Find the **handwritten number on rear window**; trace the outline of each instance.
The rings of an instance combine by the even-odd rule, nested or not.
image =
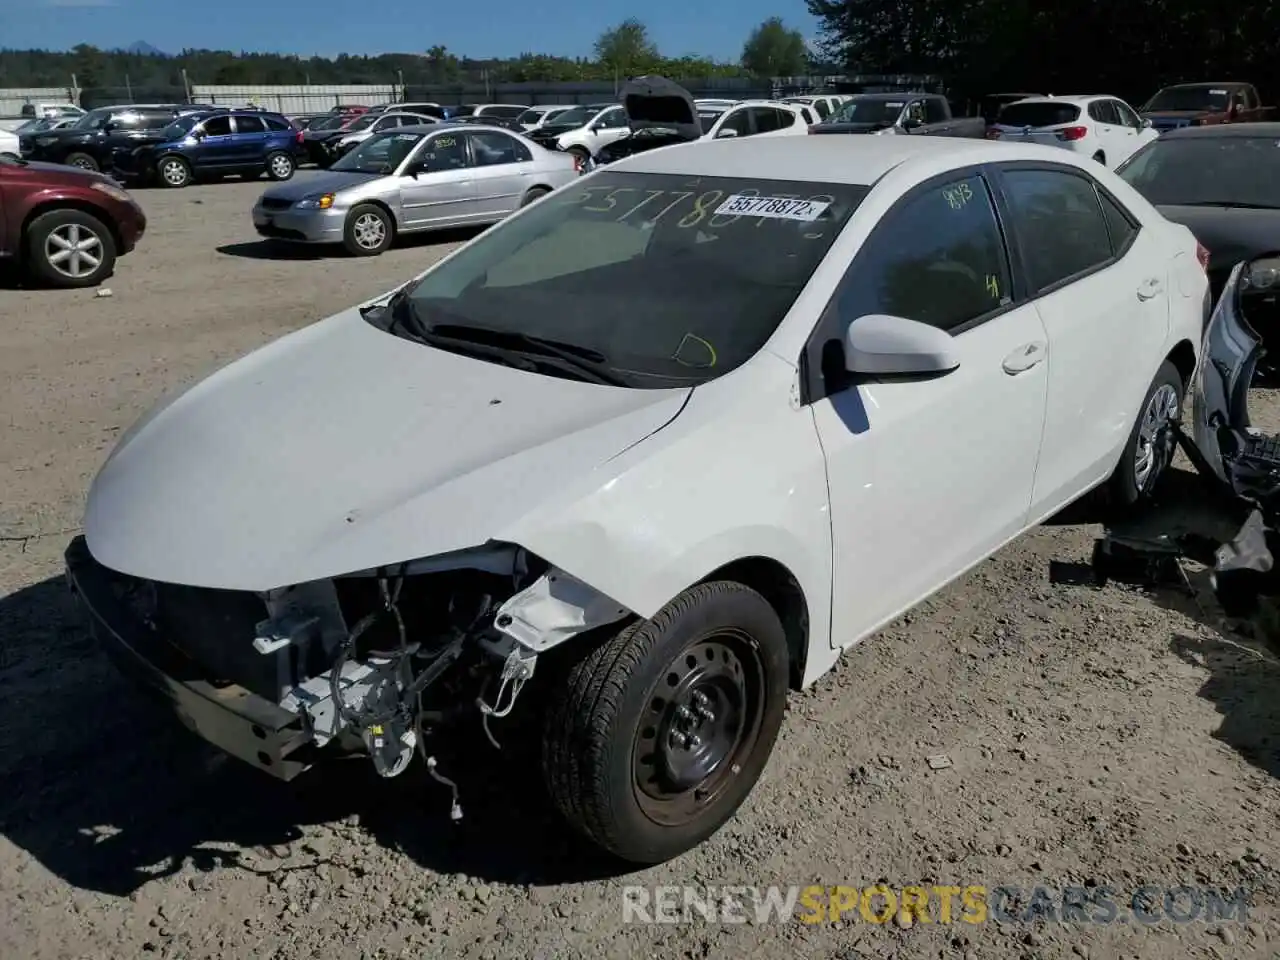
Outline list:
[[[943,188],[942,193],[950,208],[954,210],[961,210],[972,200],[974,195],[972,189],[967,182],[963,181],[952,187]]]

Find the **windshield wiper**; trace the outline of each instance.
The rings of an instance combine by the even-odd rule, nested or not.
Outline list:
[[[616,386],[626,386],[625,381],[601,368],[608,358],[595,350],[578,345],[510,330],[505,330],[477,325],[449,323],[432,325],[426,332],[431,335],[448,339],[483,344],[487,341],[497,341],[493,346],[500,347],[503,340],[533,349],[520,351],[526,354],[550,356],[559,360],[587,379],[602,384]]]

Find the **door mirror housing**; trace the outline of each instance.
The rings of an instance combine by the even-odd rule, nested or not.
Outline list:
[[[716,139],[725,138],[733,138],[738,136],[737,130],[730,128],[724,128],[716,133]]]
[[[1149,129],[1153,126],[1151,118],[1142,118],[1140,122],[1140,129]]]
[[[898,316],[874,314],[859,317],[848,326],[845,339],[845,366],[851,373],[882,376],[900,376],[942,374],[956,369],[960,363],[952,336],[939,328]]]

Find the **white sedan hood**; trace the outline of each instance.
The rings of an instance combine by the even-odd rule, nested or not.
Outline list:
[[[624,389],[530,373],[420,345],[377,330],[352,310],[277,340],[155,408],[125,434],[90,487],[84,525],[88,546],[99,563],[147,579],[217,588],[264,590],[503,540],[503,531],[568,485],[668,423],[678,414],[690,391]]]

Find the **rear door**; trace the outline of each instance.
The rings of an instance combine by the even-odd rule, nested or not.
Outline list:
[[[1119,162],[1117,158],[1127,155],[1126,151],[1132,145],[1126,142],[1126,132],[1121,123],[1121,119],[1112,100],[1096,100],[1090,102],[1087,108],[1096,140],[1095,152],[1100,149],[1104,154],[1107,166],[1113,167]]]
[[[1165,284],[1169,265],[1151,231],[1136,229],[1136,221],[1082,169],[1050,164],[1003,164],[998,167],[998,182],[1017,262],[1047,332],[1049,347],[1049,383],[1044,435],[1032,502],[1032,518],[1042,518],[1109,474],[1130,434],[1138,406],[1154,372],[1145,362],[1159,351],[1169,329]]]
[[[475,190],[475,211],[478,216],[500,218],[517,209],[531,183],[533,160],[532,152],[514,137],[502,132],[480,130],[468,133]]]
[[[233,133],[229,151],[232,163],[238,167],[250,167],[264,165],[268,142],[268,128],[265,121],[261,116],[253,114],[238,114],[233,116]]]

